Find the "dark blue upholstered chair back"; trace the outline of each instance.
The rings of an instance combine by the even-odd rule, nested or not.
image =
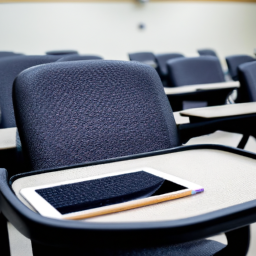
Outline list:
[[[133,61],[140,61],[138,62],[151,61],[156,62],[155,55],[151,52],[138,52],[136,53],[132,53],[128,54],[130,60]]]
[[[184,57],[184,55],[177,53],[169,53],[165,54],[159,54],[155,55],[156,61],[157,62],[159,75],[162,77],[167,77],[168,73],[167,65],[167,61],[172,59],[177,58]]]
[[[170,148],[180,145],[176,126],[170,105],[164,91],[159,77],[156,71],[150,67],[136,62],[95,60],[90,61],[59,62],[32,68],[21,73],[15,81],[13,93],[16,119],[23,149],[29,160],[33,170],[62,166],[72,165],[85,162],[118,157]]]
[[[48,51],[47,50],[46,55],[71,55],[78,54],[78,51],[74,50],[56,50],[52,51]]]
[[[202,57],[178,58],[171,60],[167,61],[167,66],[169,71],[169,75],[170,85],[173,87],[177,87],[187,85],[199,84],[212,83],[224,82],[224,76],[220,64],[219,60],[215,57],[207,56]]]
[[[69,55],[64,57],[63,57],[58,60],[57,62],[70,61],[74,61],[89,60],[98,60],[103,59],[102,57],[95,55]]]
[[[17,55],[22,55],[17,53],[6,51],[0,51],[0,58],[5,57]]]
[[[248,62],[250,63],[245,63],[240,65],[238,68],[238,76],[240,84],[240,87],[238,93],[238,98],[237,102],[256,102],[256,62]]]
[[[209,56],[218,57],[215,51],[211,49],[200,49],[196,52],[198,52],[200,56]]]
[[[53,62],[57,60],[58,58],[54,56],[29,56],[22,55],[18,56],[15,56],[0,58],[0,98],[1,118],[0,127],[5,128],[16,127],[13,107],[12,94],[13,83],[17,75],[22,71],[33,66],[41,64]]]
[[[226,57],[226,61],[228,66],[228,68],[230,75],[234,81],[237,81],[238,79],[238,69],[237,71],[238,66],[244,63],[255,61],[256,60],[252,57],[247,55],[232,55],[234,56],[230,56]]]

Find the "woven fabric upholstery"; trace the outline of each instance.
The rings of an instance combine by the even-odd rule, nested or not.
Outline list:
[[[168,75],[168,71],[166,62],[171,59],[182,57],[184,57],[184,55],[176,53],[168,53],[166,54],[158,54],[154,57],[156,57],[156,63],[157,61],[159,75],[162,77],[166,77]]]
[[[59,58],[52,56],[29,56],[21,55],[19,56],[13,56],[2,58],[0,58],[0,97],[1,119],[1,125],[0,123],[1,128],[5,128],[16,127],[12,99],[12,90],[13,82],[18,74],[22,71],[33,66],[45,63],[54,62]]]
[[[104,255],[123,256],[152,256],[150,255],[159,256],[211,256],[213,255],[224,248],[225,248],[225,245],[221,243],[215,241],[207,240],[198,240],[200,241],[196,241],[180,244],[168,246],[157,247],[140,249],[130,250],[113,250],[105,252],[104,251]],[[100,249],[98,249],[91,255],[102,255]]]
[[[238,102],[255,102],[256,100],[256,62],[248,62],[250,63],[245,63],[240,65],[238,68],[238,76],[240,83],[240,87],[238,96],[239,96]]]
[[[125,249],[107,249],[100,246],[94,249],[84,248],[71,248],[46,247],[40,246],[39,248],[35,248],[33,243],[33,251],[42,253],[39,255],[56,256],[67,256],[74,255],[78,256],[82,255],[93,256],[146,256],[211,256],[225,248],[225,245],[215,241],[209,240],[201,240],[199,241],[195,241],[182,244],[153,247],[143,248]]]
[[[47,50],[46,55],[70,55],[77,54],[79,53],[75,50],[57,50],[53,51],[48,51]]]
[[[70,61],[74,61],[89,60],[94,60],[98,59],[96,60],[103,59],[99,56],[93,55],[69,55],[64,57],[63,57],[58,60],[57,62]]]
[[[237,81],[238,79],[238,72],[237,70],[238,66],[244,63],[255,61],[256,60],[252,57],[247,55],[232,55],[234,56],[230,56],[226,57],[226,60],[228,68],[230,75],[234,81]]]
[[[155,55],[151,52],[139,52],[137,53],[132,53],[128,54],[130,60],[133,61],[151,61],[156,62]]]
[[[20,55],[13,52],[4,51],[0,51],[0,58],[9,56],[18,55]]]
[[[169,71],[169,75],[170,85],[174,87],[177,87],[185,85],[202,84],[212,83],[225,82],[224,77],[219,61],[216,57],[204,56],[206,57],[177,58],[172,60],[167,61],[167,66]]]
[[[23,148],[28,155],[32,169],[41,169],[75,164],[153,151],[174,147],[179,145],[177,130],[172,111],[160,80],[155,70],[145,65],[135,62],[94,60],[92,61],[60,62],[32,68],[21,73],[15,81],[14,90],[15,114]]]
[[[210,49],[199,49],[198,52],[200,56],[209,56],[218,57],[215,51]]]

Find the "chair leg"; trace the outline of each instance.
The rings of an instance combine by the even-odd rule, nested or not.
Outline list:
[[[216,256],[227,256],[231,255],[242,256],[246,256],[249,248],[250,240],[250,226],[246,226],[241,228],[227,232],[225,234],[227,238],[228,244],[225,248],[213,255]]]
[[[9,240],[7,226],[7,221],[3,215],[4,214],[0,213],[0,252],[1,256],[11,256],[10,251]]]
[[[250,134],[246,133],[247,134],[243,134],[242,140],[240,142],[237,148],[244,149],[244,148],[246,145],[246,144],[248,141]]]

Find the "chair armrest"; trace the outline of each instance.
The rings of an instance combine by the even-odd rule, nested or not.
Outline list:
[[[243,115],[256,114],[256,103],[252,102],[253,103],[247,103],[233,104],[220,106],[216,106],[203,108],[192,109],[184,110],[179,112],[181,116],[192,117],[202,118],[206,119],[221,118],[226,117]]]
[[[16,148],[16,140],[17,128],[15,127],[13,128],[0,129],[0,150],[7,149]]]
[[[191,166],[197,173],[196,178],[207,186],[207,193],[200,195],[210,202],[216,202],[215,208],[203,210],[199,207],[195,207],[196,212],[193,213],[182,211],[183,216],[188,216],[184,218],[177,214],[175,219],[171,213],[170,217],[157,220],[154,215],[152,220],[128,222],[123,221],[113,222],[66,221],[49,218],[44,217],[32,211],[23,204],[14,193],[12,189],[20,191],[20,187],[14,189],[14,183],[8,183],[5,170],[0,169],[0,205],[3,213],[12,224],[24,235],[33,240],[44,244],[55,245],[73,245],[84,246],[84,241],[85,237],[88,246],[93,245],[96,241],[103,246],[126,246],[129,239],[129,245],[147,245],[166,244],[186,242],[207,237],[223,232],[250,224],[256,220],[255,210],[256,208],[256,202],[255,195],[251,193],[254,187],[251,175],[255,175],[255,161],[256,155],[251,153],[227,147],[212,145],[194,145],[192,146],[181,147],[146,154],[123,158],[105,160],[93,165],[89,163],[84,166],[88,172],[88,168],[98,168],[99,164],[107,164],[101,168],[105,172],[109,171],[105,168],[108,166],[111,170],[115,168],[119,169],[121,164],[130,169],[129,165],[135,166],[133,160],[141,167],[141,161],[157,161],[155,163],[170,161],[165,163],[166,170],[169,170],[170,163],[175,161],[186,170],[188,177],[191,177]],[[231,193],[227,204],[223,205],[214,199],[216,196],[216,190],[212,183],[204,181],[205,178],[212,179],[213,170],[226,173],[221,180],[225,181],[227,176],[233,173],[235,179],[243,178],[243,183],[250,181],[250,190],[243,190],[242,199]],[[40,175],[37,180],[44,181],[41,175],[51,175],[55,170],[51,169],[49,174],[47,170],[32,172],[17,176],[15,181],[27,182],[27,178],[35,181],[33,175]],[[204,165],[200,167],[197,165],[191,165],[191,161],[197,162],[199,159],[204,159]],[[245,162],[249,166],[245,169],[246,173],[241,174],[241,169]],[[61,177],[66,170],[56,170]],[[240,193],[234,185],[231,190],[236,193]],[[175,203],[190,204],[195,202],[184,202],[184,200]],[[219,198],[224,194],[219,190]],[[154,210],[157,212],[162,216],[162,212]],[[182,158],[179,154],[185,154]],[[91,170],[93,174],[96,171]],[[198,168],[202,171],[198,172]],[[78,169],[77,172],[82,173]],[[229,196],[229,192],[225,195]],[[148,157],[152,156],[151,160]],[[216,161],[219,165],[216,166]],[[194,171],[192,177],[195,175]]]
[[[237,148],[243,136],[242,134],[237,133],[233,133],[222,131],[216,131],[216,132],[209,134],[191,138],[185,145],[212,144],[216,144],[228,146]]]
[[[177,126],[178,125],[190,123],[189,117],[183,116],[180,115],[180,112],[173,112],[174,118]]]
[[[169,88],[164,88],[166,94],[168,95],[183,94],[188,93],[192,93],[198,91],[207,90],[211,90],[230,89],[236,89],[240,87],[240,83],[238,82],[224,82],[220,83],[203,84],[191,85],[187,85],[179,87]]]

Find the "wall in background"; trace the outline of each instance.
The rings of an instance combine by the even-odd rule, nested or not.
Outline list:
[[[138,51],[152,51],[156,53],[173,52],[179,52],[189,56],[197,56],[196,49],[208,47],[215,49],[222,60],[226,55],[239,54],[253,54],[253,50],[256,46],[256,3],[216,2],[152,2],[142,5],[131,2],[117,3],[26,3],[0,4],[0,50],[11,50],[28,54],[43,54],[46,50],[63,49],[76,49],[82,53],[100,54],[107,59],[128,59],[127,53]],[[138,29],[141,23],[145,25],[145,29]]]

